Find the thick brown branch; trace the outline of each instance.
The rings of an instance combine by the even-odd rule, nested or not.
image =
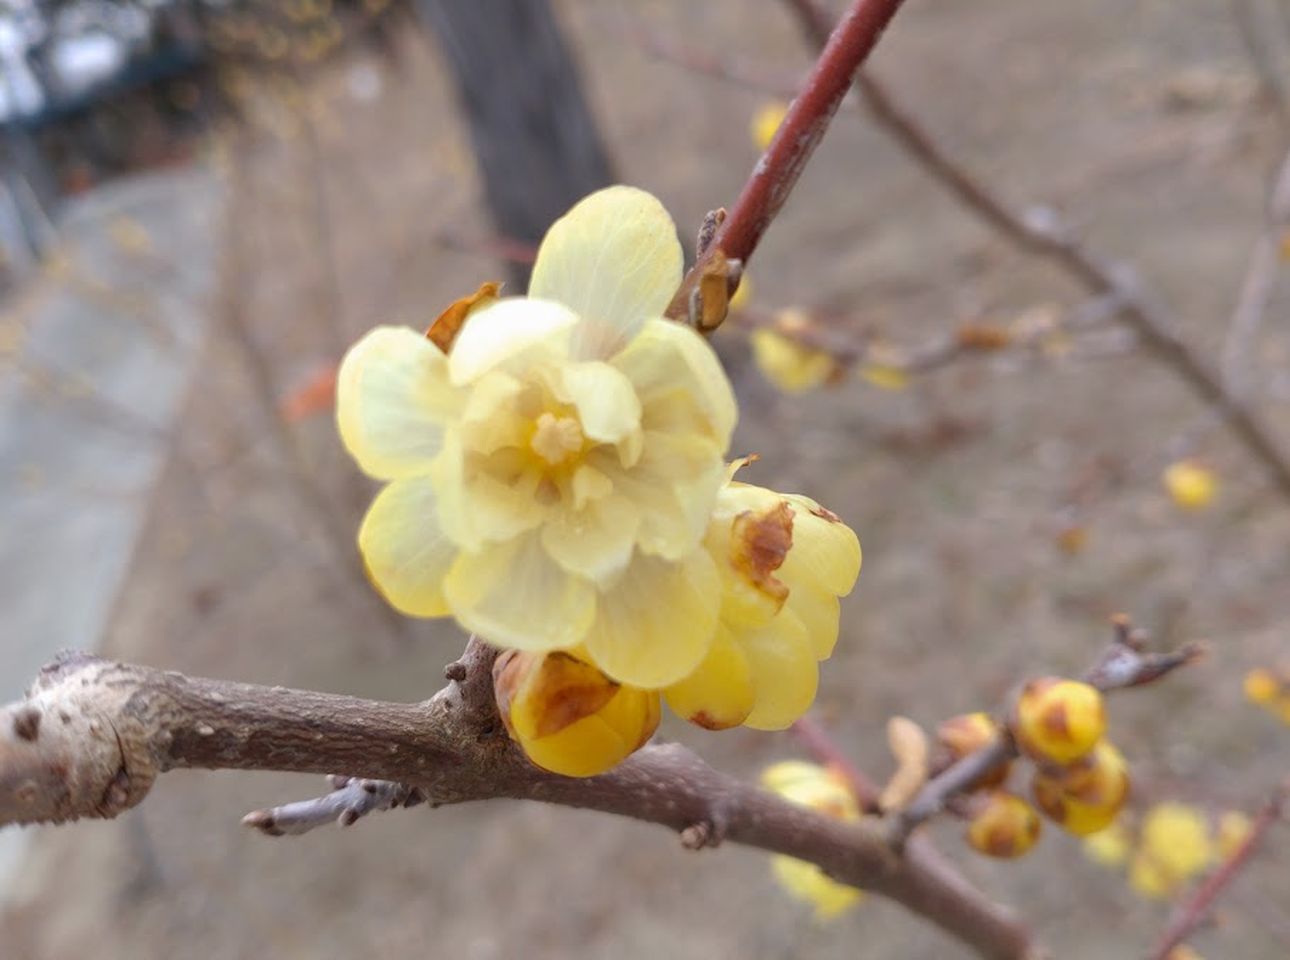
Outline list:
[[[64,657],[45,670],[24,700],[0,710],[0,825],[115,816],[142,799],[159,773],[175,768],[250,769],[321,773],[337,769],[382,782],[369,802],[358,797],[362,784],[334,801],[285,807],[260,815],[253,825],[286,832],[342,815],[357,802],[364,813],[412,793],[435,805],[501,797],[536,800],[615,814],[664,825],[708,846],[723,839],[813,861],[837,879],[894,899],[988,957],[1019,958],[1037,956],[1026,929],[960,879],[925,847],[914,843],[904,858],[892,854],[876,820],[848,823],[832,819],[713,770],[679,745],[648,745],[608,774],[590,779],[567,779],[533,768],[502,732],[491,694],[491,649],[475,641],[449,671],[450,683],[426,703],[414,704],[375,702],[345,696],[196,678],[78,655]]]
[[[746,263],[789,196],[809,158],[822,139],[837,108],[849,90],[857,70],[870,53],[904,0],[855,0],[830,34],[826,33],[819,58],[763,156],[759,160],[708,249],[684,279],[666,314],[674,319],[686,318],[690,310],[691,296],[709,263],[719,256]],[[737,280],[729,286],[732,293]]]

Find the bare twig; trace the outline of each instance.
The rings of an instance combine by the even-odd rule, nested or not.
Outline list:
[[[806,749],[817,761],[831,767],[846,779],[861,809],[872,812],[878,812],[878,789],[874,784],[845,753],[821,724],[811,714],[806,714],[792,725],[791,730]]]
[[[1287,802],[1290,798],[1290,780],[1280,786],[1257,814],[1245,839],[1187,900],[1179,906],[1150,954],[1152,960],[1167,960],[1174,948],[1183,943],[1208,917],[1215,901],[1231,884],[1251,858],[1271,827],[1284,815]]]
[[[490,674],[494,651],[475,640],[449,672],[453,679],[430,700],[417,704],[378,702],[344,696],[191,677],[79,655],[66,655],[45,669],[23,700],[0,709],[0,825],[115,816],[142,800],[160,773],[177,768],[273,770],[318,773],[339,768],[379,782],[374,799],[365,802],[347,782],[342,797],[279,808],[253,816],[253,825],[295,832],[345,814],[354,801],[372,810],[410,790],[434,805],[497,798],[527,799],[605,812],[662,825],[688,837],[715,837],[811,861],[839,880],[891,898],[950,933],[985,957],[1019,960],[1040,955],[1028,931],[939,860],[926,842],[912,842],[903,858],[892,854],[875,819],[847,824],[721,774],[678,745],[648,745],[606,775],[587,779],[562,778],[532,766],[506,736],[496,714]]]
[[[1273,106],[1283,127],[1290,127],[1290,79],[1287,75],[1284,66],[1287,50],[1283,14],[1275,10],[1269,12],[1263,0],[1232,0],[1233,17],[1258,80],[1263,97]]]
[[[249,813],[242,820],[243,824],[271,836],[300,835],[322,826],[335,823],[343,827],[350,826],[369,813],[416,806],[424,802],[425,798],[417,788],[393,781],[334,776],[330,779],[333,790],[318,797]]]
[[[1266,219],[1251,255],[1229,327],[1222,354],[1222,370],[1225,387],[1233,395],[1247,398],[1252,394],[1253,380],[1242,376],[1266,315],[1276,285],[1281,258],[1282,240],[1290,226],[1290,153],[1286,154],[1276,174],[1269,195]]]
[[[1004,725],[1002,734],[988,745],[956,762],[931,779],[905,809],[892,819],[890,835],[893,845],[899,848],[916,827],[945,808],[950,799],[974,786],[990,773],[1017,755],[1017,748],[1010,730]],[[1115,618],[1115,638],[1084,676],[1084,680],[1103,692],[1145,684],[1159,679],[1177,668],[1197,660],[1205,652],[1201,645],[1190,645],[1169,653],[1151,653],[1143,649],[1144,639],[1141,633],[1133,629],[1125,616]]]
[[[685,318],[690,311],[691,297],[706,269],[719,258],[747,263],[765,232],[786,201],[812,153],[822,139],[859,66],[865,60],[904,0],[855,0],[833,31],[822,38],[819,58],[763,156],[759,160],[705,254],[687,274],[666,313],[675,320]],[[737,276],[728,285],[731,294],[737,286]]]

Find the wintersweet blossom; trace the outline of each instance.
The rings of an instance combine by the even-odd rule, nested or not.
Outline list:
[[[827,768],[800,761],[786,761],[767,768],[761,778],[762,786],[793,803],[809,807],[827,816],[849,821],[859,820],[861,815],[857,801],[843,778]],[[822,920],[832,919],[859,903],[864,897],[863,891],[831,879],[816,864],[783,855],[775,855],[772,859],[772,872],[778,882],[790,895],[813,905],[816,919]]]
[[[447,352],[413,329],[385,327],[371,331],[346,355],[337,378],[337,419],[343,442],[365,473],[387,482],[363,521],[358,542],[373,582],[392,605],[409,616],[450,617],[498,646],[535,651],[575,648],[612,679],[646,689],[660,688],[687,676],[709,654],[721,604],[721,573],[703,542],[725,474],[724,457],[737,416],[733,392],[712,348],[696,332],[661,317],[681,279],[682,255],[673,222],[654,196],[620,185],[588,196],[551,227],[539,250],[527,297],[485,298],[472,306]]]
[[[664,690],[669,705],[678,715],[712,730],[742,725],[765,730],[784,729],[803,714],[814,700],[818,683],[818,662],[831,656],[839,631],[840,597],[849,594],[861,570],[861,546],[854,532],[831,512],[805,496],[785,494],[732,480],[721,489],[703,542],[721,576],[721,604],[716,636],[704,660],[688,677]]]

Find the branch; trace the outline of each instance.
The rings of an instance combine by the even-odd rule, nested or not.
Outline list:
[[[160,773],[177,768],[272,770],[312,773],[342,770],[383,784],[348,781],[329,797],[251,815],[251,824],[267,832],[300,833],[325,819],[349,822],[370,810],[407,804],[413,796],[433,805],[503,797],[534,800],[615,814],[670,827],[696,847],[726,840],[812,861],[838,880],[893,899],[988,957],[1017,959],[1038,956],[1027,930],[947,867],[924,842],[911,843],[904,858],[893,855],[876,820],[847,823],[820,814],[711,769],[694,754],[677,745],[649,745],[609,773],[590,779],[565,779],[532,766],[506,736],[497,717],[491,687],[492,649],[473,640],[460,661],[448,667],[449,683],[424,704],[374,702],[346,696],[190,677],[78,654],[65,655],[43,670],[24,700],[0,709],[0,825],[114,817],[143,799]]]
[[[863,70],[855,75],[855,84],[873,118],[891,134],[919,164],[971,210],[1022,249],[1049,260],[1094,295],[1111,295],[1122,304],[1122,317],[1159,361],[1170,367],[1206,403],[1222,417],[1284,496],[1290,499],[1290,460],[1261,418],[1227,388],[1212,364],[1181,339],[1176,318],[1127,266],[1106,260],[1085,248],[1052,209],[1042,209],[1024,217],[1011,210],[1010,206],[954,159],[890,95],[884,86]],[[812,45],[821,46],[829,35],[830,17],[816,0],[786,0]]]
[[[1277,789],[1257,815],[1246,838],[1175,913],[1151,953],[1151,960],[1168,960],[1174,948],[1182,944],[1207,917],[1214,902],[1239,874],[1256,850],[1271,826],[1284,815],[1286,805],[1290,798],[1290,780]]]
[[[916,827],[944,809],[953,797],[971,788],[994,770],[1018,755],[1018,750],[1010,730],[1005,727],[1002,735],[983,748],[954,763],[931,779],[891,824],[891,841],[898,850]],[[1085,681],[1103,692],[1136,686],[1156,681],[1180,667],[1197,660],[1205,652],[1201,645],[1190,645],[1169,653],[1151,653],[1143,650],[1144,636],[1130,626],[1126,617],[1116,617],[1114,640],[1084,676]]]
[[[252,812],[243,818],[242,823],[270,836],[300,835],[335,822],[342,827],[351,826],[368,813],[417,806],[426,800],[418,788],[391,781],[331,776],[332,791],[319,797]]]
[[[688,316],[692,295],[708,267],[720,257],[746,264],[765,232],[786,201],[812,153],[822,139],[837,108],[849,90],[857,70],[870,53],[904,0],[855,0],[834,31],[824,31],[819,58],[763,156],[758,161],[736,201],[715,234],[712,243],[687,274],[667,311],[667,316],[678,320]],[[729,293],[737,287],[737,278],[730,282]]]

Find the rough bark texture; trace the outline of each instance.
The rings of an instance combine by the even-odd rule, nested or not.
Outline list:
[[[1027,930],[961,879],[917,837],[900,856],[889,847],[877,818],[851,824],[831,819],[713,770],[688,750],[676,745],[649,745],[608,774],[588,779],[563,778],[534,768],[502,732],[491,690],[492,649],[472,641],[462,659],[449,667],[449,683],[430,700],[417,704],[374,702],[346,696],[197,678],[77,654],[65,655],[44,670],[24,700],[0,709],[0,825],[114,817],[142,800],[159,774],[175,768],[249,769],[346,774],[407,785],[432,805],[502,797],[533,800],[610,813],[670,827],[695,847],[731,841],[812,861],[838,879],[894,899],[988,957],[1017,958],[1039,956]]]
[[[491,0],[487,4],[452,0],[418,0],[417,11],[432,28],[453,74],[462,110],[467,120],[489,208],[497,231],[503,238],[537,244],[551,223],[582,197],[614,181],[612,166],[581,88],[578,70],[546,0]],[[523,289],[528,284],[529,265],[511,262],[511,279]]]

